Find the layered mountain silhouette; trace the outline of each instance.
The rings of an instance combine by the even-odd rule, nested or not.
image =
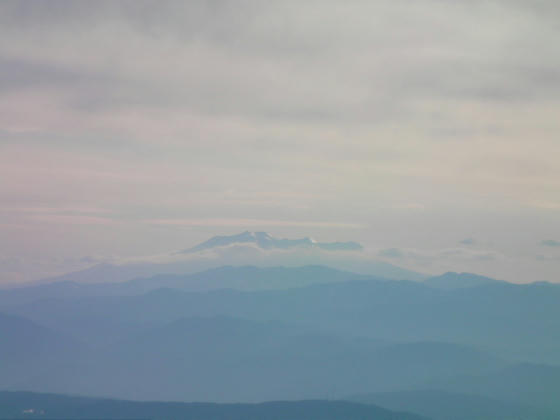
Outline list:
[[[560,412],[552,409],[539,408],[513,401],[506,401],[470,393],[465,394],[436,390],[417,390],[413,391],[405,391],[385,392],[347,397],[347,400],[357,402],[376,405],[393,410],[413,412],[430,418],[434,420],[507,420],[516,419],[539,420],[554,420],[559,418]]]
[[[0,313],[0,336],[1,340],[0,349],[0,389],[9,386],[17,386],[24,382],[33,381],[33,377],[38,373],[46,370],[51,371],[60,361],[69,360],[76,355],[83,355],[86,348],[78,341],[67,335],[42,326],[21,317]]]
[[[183,253],[192,253],[210,249],[238,244],[253,244],[263,249],[280,249],[303,248],[316,248],[333,251],[355,251],[363,249],[362,245],[356,242],[333,242],[327,243],[319,242],[307,237],[299,239],[281,239],[275,238],[265,232],[252,232],[246,231],[239,234],[228,236],[216,236],[206,241],[187,250],[181,251]]]
[[[319,266],[287,267],[226,266],[191,274],[163,274],[116,283],[58,282],[0,291],[0,389],[80,394],[124,399],[231,402],[257,402],[274,400],[345,399],[416,413],[435,419],[483,420],[515,418],[543,420],[558,418],[560,379],[560,286],[548,283],[513,284],[467,273],[448,273],[421,281],[387,279]],[[115,406],[105,414],[114,418]],[[16,416],[36,413],[17,411]]]
[[[495,357],[473,349],[452,344],[431,342],[393,344],[376,340],[348,338],[314,331],[305,327],[276,322],[258,322],[226,317],[187,318],[145,329],[91,351],[73,354],[71,358],[59,358],[49,366],[29,372],[23,366],[12,378],[11,388],[68,393],[75,392],[91,395],[108,395],[121,398],[205,401],[264,401],[276,398],[285,399],[321,398],[326,395],[337,396],[342,390],[353,392],[416,387],[437,379],[471,373],[487,373],[504,364]]]
[[[56,281],[44,284],[26,286],[0,291],[0,306],[28,303],[41,299],[54,298],[71,298],[101,296],[127,296],[138,295],[162,288],[167,288],[191,292],[199,292],[223,289],[232,289],[249,291],[268,290],[278,290],[305,287],[310,285],[348,281],[387,280],[383,278],[352,273],[347,271],[334,269],[323,266],[281,267],[223,266],[191,274],[161,274],[149,277],[142,277],[122,282],[102,282],[86,283],[68,280]],[[430,277],[424,280],[424,284],[434,288],[448,290],[480,286],[505,282],[470,273],[457,273],[449,272],[438,276]]]
[[[480,395],[486,395],[496,399],[510,402],[536,406],[555,411],[560,419],[560,366],[556,366],[528,363],[520,363],[481,375],[469,375],[437,380],[433,385],[441,389],[446,389],[457,392]]]
[[[424,280],[424,283],[432,287],[444,289],[455,289],[473,287],[505,282],[487,277],[469,273],[464,273],[448,272],[438,276],[430,277]]]
[[[291,289],[248,292],[236,290],[218,290],[209,292],[189,293],[171,289],[154,290],[144,295],[41,300],[28,304],[5,306],[3,310],[25,317],[51,328],[67,332],[90,342],[103,342],[143,327],[187,317],[222,315],[255,320],[277,320],[289,323],[301,323],[330,333],[403,341],[434,341],[451,342],[484,348],[510,359],[543,363],[560,363],[560,286],[546,283],[519,285],[499,282],[481,286],[448,290],[437,289],[418,282],[369,279],[335,282]],[[295,277],[299,269],[292,269]]]
[[[162,274],[145,278],[139,278],[123,282],[107,282],[87,283],[65,280],[7,290],[0,290],[0,306],[28,303],[41,299],[54,298],[71,298],[99,296],[119,296],[138,295],[162,288],[169,288],[185,291],[194,291],[198,292],[222,289],[231,289],[251,291],[262,290],[277,290],[304,287],[314,284],[340,282],[344,281],[374,279],[375,277],[356,274],[321,266],[307,266],[294,268],[280,267],[266,267],[244,266],[240,267],[224,266],[192,274]]]
[[[309,265],[320,265],[361,274],[397,279],[419,280],[424,279],[425,275],[374,259],[364,251],[361,244],[354,242],[319,242],[307,237],[296,239],[283,239],[275,238],[264,232],[244,232],[239,234],[227,236],[215,236],[200,244],[184,250],[155,256],[140,257],[116,263],[103,263],[78,271],[43,280],[40,284],[67,281],[82,283],[120,282],[163,274],[192,274],[209,269],[227,265],[237,266],[252,265],[262,267],[280,266],[293,267]]]
[[[200,403],[148,402],[139,402],[108,399],[99,399],[49,394],[42,394],[23,392],[0,392],[0,419],[68,418],[77,419],[140,419],[217,420],[363,420],[367,419],[384,420],[429,420],[423,417],[407,413],[391,411],[375,406],[339,401],[319,401],[269,402],[257,404],[222,404]]]

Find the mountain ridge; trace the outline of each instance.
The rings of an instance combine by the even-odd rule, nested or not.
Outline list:
[[[298,267],[285,267],[281,266],[267,267],[248,266],[221,266],[190,274],[161,274],[153,276],[136,278],[122,282],[107,282],[85,283],[72,280],[63,280],[37,285],[22,286],[17,288],[0,290],[0,307],[7,305],[22,304],[36,300],[50,298],[72,298],[94,296],[129,296],[142,294],[161,288],[167,288],[191,292],[201,292],[222,289],[231,289],[252,291],[261,290],[278,290],[292,288],[305,287],[310,285],[355,280],[386,280],[378,277],[359,274],[318,265],[309,265]]]
[[[134,419],[151,418],[157,420],[167,420],[171,418],[181,420],[337,420],[342,418],[346,420],[362,420],[366,419],[387,420],[430,420],[425,417],[410,413],[392,411],[376,406],[343,401],[312,400],[292,401],[272,401],[255,404],[236,404],[161,402],[144,402],[40,393],[22,392],[5,392],[0,392],[0,419],[45,418],[103,419]]]
[[[459,273],[455,272],[446,272],[446,273],[436,276],[429,277],[422,282],[429,286],[441,289],[451,290],[454,289],[467,288],[487,285],[492,284],[507,283],[507,282],[472,273],[464,272]]]
[[[319,248],[324,250],[337,251],[358,251],[363,249],[362,245],[356,242],[318,242],[311,238],[307,237],[296,239],[275,238],[265,232],[254,232],[246,231],[239,234],[232,235],[216,236],[191,248],[186,249],[178,252],[184,254],[202,251],[204,250],[236,244],[254,244],[263,249],[286,249],[302,247],[303,248]]]

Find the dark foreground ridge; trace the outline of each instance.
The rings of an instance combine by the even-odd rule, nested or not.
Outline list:
[[[411,414],[390,411],[379,407],[346,402],[310,400],[302,401],[269,402],[254,404],[177,403],[171,402],[140,402],[67,396],[61,395],[24,392],[0,392],[0,419],[7,419],[130,419],[229,420],[426,420],[426,418]]]

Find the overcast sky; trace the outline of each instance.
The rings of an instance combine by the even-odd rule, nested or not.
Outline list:
[[[441,0],[228,2],[224,1],[111,1],[49,1],[2,1],[0,11],[0,283],[35,279],[113,258],[152,254],[187,248],[213,235],[260,229],[281,237],[312,236],[321,241],[357,240],[383,260],[424,272],[470,271],[514,281],[560,280],[560,7],[557,1],[447,1]]]

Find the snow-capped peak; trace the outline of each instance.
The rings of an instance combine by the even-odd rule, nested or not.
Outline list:
[[[209,249],[237,244],[254,244],[263,249],[287,249],[300,247],[305,248],[317,248],[332,251],[354,251],[361,250],[362,246],[358,243],[354,242],[335,242],[325,243],[319,242],[312,238],[306,237],[299,239],[283,239],[275,238],[265,232],[252,232],[246,231],[239,234],[227,236],[215,236],[206,241],[187,250],[181,251],[181,253],[191,253]]]

